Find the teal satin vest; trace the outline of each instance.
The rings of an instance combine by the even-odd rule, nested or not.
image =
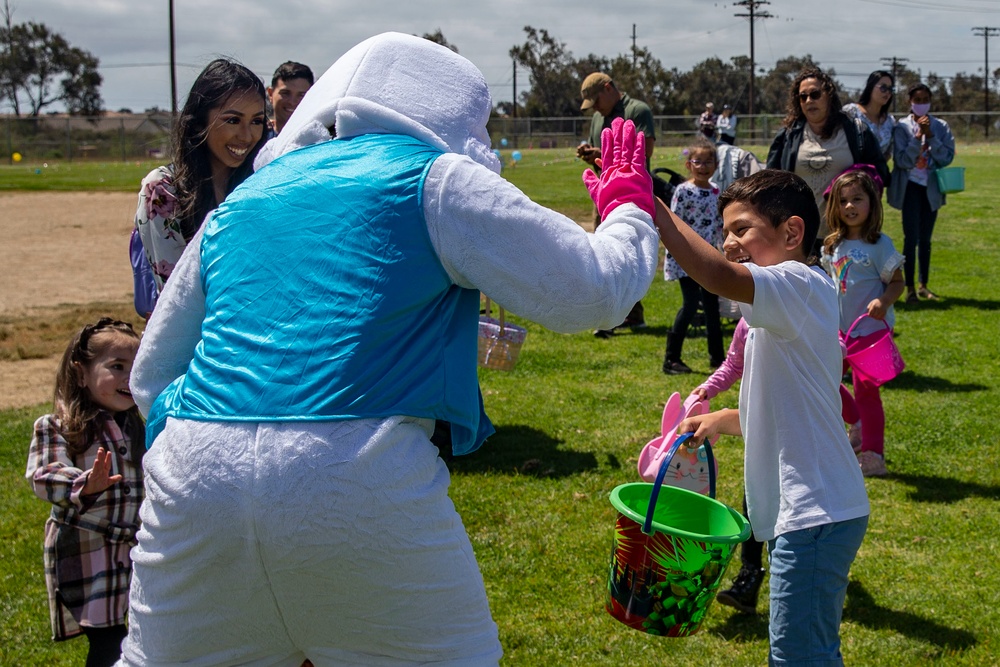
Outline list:
[[[478,292],[453,285],[432,248],[423,213],[422,191],[426,172],[441,152],[413,138],[394,135],[365,135],[295,150],[275,160],[238,187],[206,221],[200,251],[207,317],[189,370],[159,395],[149,414],[147,442],[152,443],[168,416],[203,421],[324,421],[404,415],[450,421],[454,454],[473,452],[494,430],[483,409],[477,374]]]

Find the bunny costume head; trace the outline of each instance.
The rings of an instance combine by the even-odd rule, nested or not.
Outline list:
[[[443,151],[465,155],[496,173],[500,171],[500,162],[491,149],[486,126],[492,106],[489,90],[481,72],[468,60],[447,48],[425,39],[399,33],[384,33],[364,41],[348,51],[329,68],[309,91],[280,134],[262,149],[254,165],[258,170],[273,159],[295,149],[329,140],[331,128],[341,138],[371,133],[387,133],[411,136]]]

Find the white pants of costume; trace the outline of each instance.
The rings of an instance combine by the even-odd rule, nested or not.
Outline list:
[[[463,524],[447,494],[450,474],[428,437],[434,424],[426,420],[399,418],[342,422],[208,423],[171,419],[144,459],[146,486],[130,599],[129,634],[123,645],[122,665],[300,665],[307,656],[316,665],[497,665],[502,653],[477,564]]]

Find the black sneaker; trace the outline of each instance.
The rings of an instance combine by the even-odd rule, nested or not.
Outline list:
[[[716,599],[722,604],[735,608],[744,613],[755,614],[759,591],[766,572],[765,568],[751,569],[743,567],[739,572],[731,587],[718,593]]]
[[[594,336],[598,338],[605,338],[603,339],[611,338],[614,334],[614,330],[604,330],[598,329],[593,332]]]
[[[673,361],[665,360],[662,369],[665,374],[675,375],[692,373],[692,369],[683,362],[679,360]]]

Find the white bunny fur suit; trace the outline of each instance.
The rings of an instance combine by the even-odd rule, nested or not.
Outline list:
[[[447,495],[450,474],[429,440],[433,422],[400,415],[381,419],[308,422],[209,422],[169,419],[145,458],[147,488],[130,602],[130,626],[121,665],[298,665],[307,657],[316,665],[496,665],[502,652],[472,548],[460,519]],[[313,86],[280,135],[261,151],[257,167],[294,149],[330,139],[327,127],[335,126],[338,138],[386,132],[413,136],[446,152],[431,165],[423,188],[423,211],[434,248],[454,284],[483,291],[505,308],[561,333],[617,325],[648,289],[656,270],[658,238],[649,215],[630,203],[615,209],[592,235],[564,216],[537,205],[497,174],[500,164],[490,148],[485,127],[491,104],[483,76],[468,60],[427,40],[389,32],[367,40],[347,52]],[[143,337],[131,378],[132,394],[145,415],[162,389],[188,369],[205,315],[198,235],[175,268]]]

